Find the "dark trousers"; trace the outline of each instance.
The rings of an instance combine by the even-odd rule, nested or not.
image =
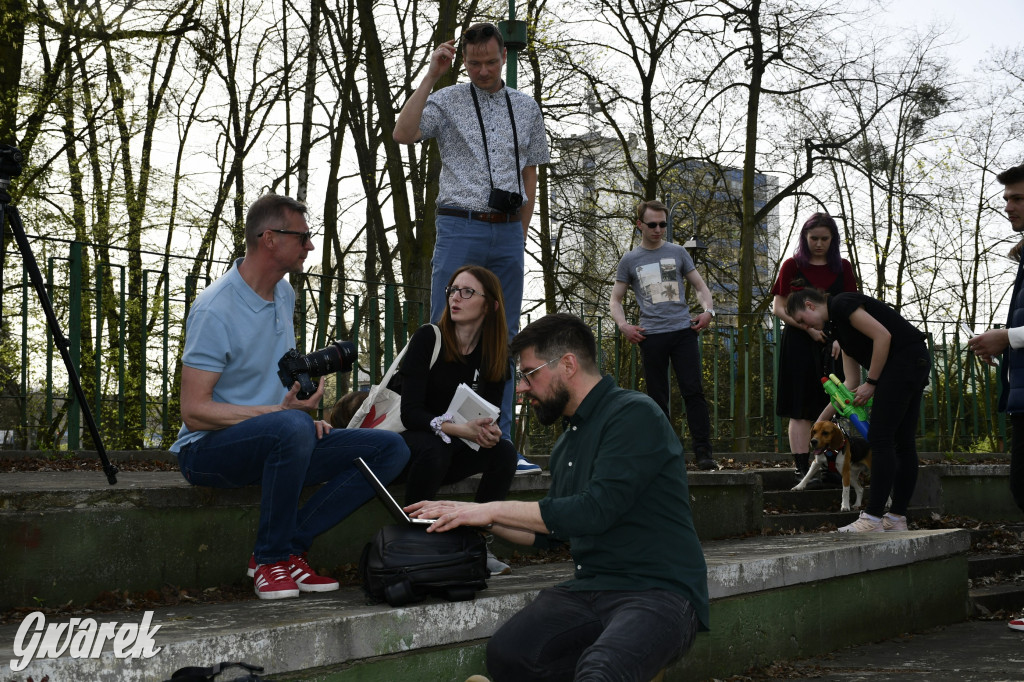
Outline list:
[[[675,593],[658,589],[639,591],[571,591],[564,586],[542,589],[537,598],[503,625],[491,638],[487,647],[487,670],[495,682],[545,682],[568,681],[647,682],[663,668],[689,650],[696,635],[698,620],[690,601]]]
[[[891,353],[879,378],[873,399],[868,437],[872,450],[870,497],[865,512],[878,518],[884,513],[887,499],[892,495],[891,514],[905,515],[915,488],[918,472],[918,460],[915,439],[923,390],[927,384],[931,363],[926,345],[922,342]]]
[[[1011,434],[1010,487],[1014,501],[1020,509],[1024,512],[1024,414],[1010,414]]]
[[[668,371],[670,361],[675,373],[686,409],[686,419],[694,453],[698,456],[711,456],[711,427],[709,413],[703,390],[701,365],[698,344],[698,333],[689,328],[678,331],[647,335],[645,340],[639,344],[643,359],[648,395],[659,405],[670,420],[669,405],[670,387]]]
[[[454,483],[478,473],[483,473],[474,500],[479,503],[502,500],[506,498],[516,471],[517,455],[513,443],[503,438],[493,447],[474,451],[459,438],[452,438],[451,444],[446,444],[438,436],[431,432],[407,430],[401,434],[410,450],[410,457],[405,479],[406,491],[405,501],[407,505],[423,500],[437,499],[438,490],[443,485]]]

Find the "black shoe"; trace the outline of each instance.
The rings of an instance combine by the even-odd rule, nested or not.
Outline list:
[[[840,474],[828,470],[824,470],[818,479],[808,483],[806,490],[840,489],[843,487],[842,478]]]
[[[697,459],[696,463],[698,468],[702,470],[718,470],[719,467],[715,461],[709,456],[704,456],[704,457]]]
[[[796,470],[794,475],[799,483],[808,472],[810,466],[809,461],[810,453],[792,453]]]

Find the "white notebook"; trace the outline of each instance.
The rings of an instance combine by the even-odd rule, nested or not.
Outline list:
[[[496,422],[500,413],[500,409],[480,396],[465,383],[461,383],[457,388],[447,412],[453,416],[454,423],[461,424],[483,417],[490,418]],[[472,440],[462,439],[469,447],[479,451],[480,445]]]

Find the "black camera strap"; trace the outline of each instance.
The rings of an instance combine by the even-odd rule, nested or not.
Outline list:
[[[482,136],[487,164],[490,185],[492,192],[494,189],[493,177],[491,169],[486,133],[475,85],[470,84],[470,89]],[[518,149],[518,140],[512,105],[507,89],[503,88],[512,128],[515,158],[515,167],[517,179],[517,189],[520,195],[522,195],[520,160]]]

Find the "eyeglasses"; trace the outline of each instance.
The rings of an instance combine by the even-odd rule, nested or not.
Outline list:
[[[266,232],[271,232],[283,234],[295,235],[299,236],[301,245],[304,246],[311,241],[311,235],[309,231],[304,231],[304,232],[281,229],[269,229],[258,234],[257,238],[262,236]]]
[[[663,229],[668,227],[668,223],[664,221],[659,222],[649,222],[643,223],[650,229],[661,228]]]
[[[453,294],[457,293],[461,299],[469,299],[476,294],[486,298],[486,294],[469,287],[461,287],[450,286],[445,289],[446,297],[450,298]]]
[[[520,370],[516,370],[515,375],[516,386],[521,382],[525,382],[528,387],[532,387],[530,376],[541,369],[561,360],[563,356],[559,356],[531,370],[524,372]]]

